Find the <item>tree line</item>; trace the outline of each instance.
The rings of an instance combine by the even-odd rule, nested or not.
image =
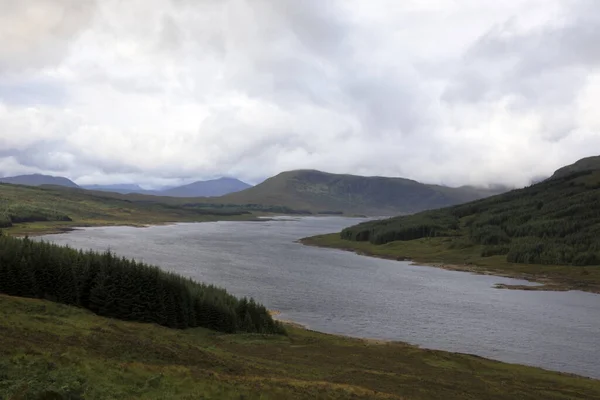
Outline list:
[[[154,266],[119,257],[108,251],[103,253],[76,250],[63,246],[2,235],[0,230],[0,292],[10,295],[45,299],[90,310],[99,315],[118,319],[158,324],[167,327],[180,329],[202,327],[228,333],[241,332],[275,334],[286,334],[283,326],[272,318],[266,308],[252,299],[238,299],[220,288],[200,283],[173,273],[165,272]]]
[[[371,221],[345,229],[341,233],[341,238],[356,241],[367,241],[377,245],[398,241],[405,241],[431,237],[448,237],[461,246],[481,246],[481,256],[486,256],[505,255],[508,262],[540,264],[575,265],[600,265],[600,171],[581,171],[566,176],[556,177],[526,188],[457,206],[379,221]]]

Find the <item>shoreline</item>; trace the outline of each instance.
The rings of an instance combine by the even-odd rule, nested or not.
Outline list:
[[[443,269],[451,271],[466,272],[475,274],[522,280],[530,282],[534,285],[515,285],[500,283],[494,285],[494,289],[515,290],[542,291],[553,291],[557,292],[576,291],[580,291],[597,294],[600,294],[600,288],[580,287],[559,282],[551,278],[545,277],[536,277],[517,272],[513,273],[488,269],[472,264],[459,264],[419,261],[416,261],[407,257],[400,257],[382,254],[376,254],[363,249],[338,247],[331,245],[319,243],[315,240],[317,237],[308,237],[297,240],[296,242],[306,246],[339,250],[353,253],[362,256],[394,261],[410,262],[410,265],[431,267]]]
[[[228,221],[241,222],[259,222],[282,221],[293,221],[293,217],[326,217],[329,215],[320,215],[316,214],[310,215],[278,214],[262,214],[253,214],[250,218],[246,214],[245,218],[225,217],[217,215],[209,215],[214,219],[194,220],[182,220],[164,221],[148,222],[120,221],[94,220],[74,221],[67,223],[56,221],[45,221],[18,223],[10,227],[0,229],[3,232],[18,237],[22,237],[26,236],[33,237],[56,234],[68,233],[83,228],[106,227],[124,227],[146,228],[154,226],[165,226],[174,225],[180,223],[198,223]],[[36,224],[40,224],[32,229],[27,229]],[[340,216],[346,218],[354,218],[349,216]],[[290,219],[283,219],[280,217],[287,217]]]
[[[424,347],[410,343],[401,341],[348,336],[343,334],[330,333],[314,330],[305,325],[293,321],[280,319],[276,317],[282,313],[275,310],[270,312],[272,316],[280,322],[286,325],[294,328],[345,339],[359,340],[369,344],[379,344],[383,345],[395,343],[426,350],[434,350],[443,351],[457,355],[468,355],[472,356],[473,354],[442,350],[434,348]],[[463,266],[450,264],[422,263],[412,262],[412,265],[428,266],[450,270],[475,273],[485,275],[503,276],[496,273],[484,270],[473,270],[473,266],[465,265]],[[170,225],[182,223],[215,222],[213,221],[175,221],[170,222],[151,224],[133,224],[95,225],[64,227],[60,227],[60,233],[65,233],[76,230],[78,228],[108,226],[129,226],[142,228],[151,226]],[[370,254],[366,251],[350,249],[339,249],[353,252],[359,255],[369,256],[384,259],[398,261],[413,261],[402,257],[387,256]],[[505,286],[496,288],[526,290],[554,290],[552,289],[540,289],[536,286],[531,286],[519,287],[522,285],[507,285],[499,284]],[[547,369],[543,367],[533,366],[533,367],[564,374],[596,380],[597,378],[574,374],[573,373]],[[522,366],[532,366],[527,364],[509,363],[486,357],[476,356],[487,360]],[[298,242],[304,245],[326,248],[336,248],[329,246],[322,246],[304,243],[304,239],[299,239]],[[506,277],[513,278],[513,276],[504,276]]]
[[[327,334],[326,333],[317,331],[310,329],[308,325],[303,324],[290,320],[286,320],[278,318],[278,317],[281,313],[280,311],[276,310],[268,310],[269,315],[275,320],[283,324],[297,329],[301,329],[314,332]]]
[[[4,373],[7,381],[1,396],[23,393],[23,378],[40,383],[41,390],[50,385],[54,388],[63,388],[67,396],[77,381],[82,383],[74,388],[86,391],[91,398],[101,397],[120,398],[126,390],[130,397],[173,398],[197,397],[218,398],[308,398],[403,399],[407,398],[460,400],[466,397],[477,399],[494,398],[507,400],[517,398],[590,399],[600,397],[600,379],[575,373],[558,371],[545,368],[495,360],[470,354],[422,348],[398,342],[384,342],[323,333],[286,326],[289,335],[233,334],[202,329],[180,330],[157,325],[102,317],[86,310],[44,300],[0,295],[0,309],[4,310],[4,318],[0,320],[0,329],[3,333],[0,349],[11,359],[27,361],[7,363]],[[53,372],[48,379],[49,367]]]
[[[306,246],[333,249],[351,252],[357,255],[394,261],[404,261],[416,266],[424,266],[462,272],[528,281],[533,285],[496,283],[493,287],[497,289],[539,291],[569,291],[573,290],[600,294],[600,288],[574,284],[557,280],[547,276],[534,276],[519,272],[501,271],[471,264],[466,264],[431,262],[415,260],[408,257],[382,254],[377,254],[365,249],[343,247],[319,242],[318,238],[328,234],[306,237],[294,241]],[[140,228],[146,228],[154,226],[166,226],[181,223],[197,223],[227,221],[250,222],[264,222],[277,220],[276,217],[286,215],[277,215],[273,216],[255,216],[251,219],[211,219],[199,221],[160,221],[148,223],[138,222],[84,221],[63,225],[59,223],[50,222],[46,225],[29,230],[27,224],[20,225],[2,229],[4,233],[18,237],[36,237],[48,235],[69,233],[84,228],[122,226]]]
[[[86,221],[74,221],[68,224],[64,224],[54,221],[44,221],[38,224],[42,225],[32,229],[28,229],[31,225],[37,223],[22,223],[16,224],[11,227],[1,229],[4,233],[18,237],[25,237],[23,236],[35,237],[56,234],[60,234],[67,233],[85,228],[108,227],[123,227],[146,228],[156,226],[168,226],[183,223],[200,223],[226,221],[249,222],[266,222],[274,219],[270,217],[264,217],[253,215],[253,217],[245,219],[225,218],[220,218],[217,215],[215,219],[193,220],[184,220],[162,221],[151,222],[115,221],[94,220]]]
[[[597,378],[592,376],[578,374],[576,373],[554,369],[550,369],[546,367],[533,364],[527,364],[515,362],[511,362],[471,353],[447,350],[442,348],[416,344],[400,340],[386,339],[378,339],[356,336],[352,336],[345,334],[326,332],[312,329],[306,325],[289,320],[281,320],[276,317],[282,313],[276,310],[269,310],[269,313],[274,319],[288,327],[320,335],[324,335],[343,340],[356,341],[364,343],[364,345],[387,346],[399,345],[408,348],[412,348],[416,350],[424,351],[443,352],[455,356],[464,356],[480,358],[487,361],[521,367],[534,368],[553,373],[579,378],[588,379],[594,381],[600,381],[600,377]]]

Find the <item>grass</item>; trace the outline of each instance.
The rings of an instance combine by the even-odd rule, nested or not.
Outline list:
[[[365,255],[396,260],[411,260],[418,264],[425,264],[449,269],[502,276],[529,280],[543,284],[539,286],[514,286],[506,285],[502,287],[532,290],[579,290],[600,293],[600,269],[596,266],[578,267],[559,265],[520,264],[507,262],[505,256],[481,257],[482,246],[454,247],[452,238],[426,238],[408,241],[396,241],[380,245],[376,245],[369,242],[356,242],[342,239],[339,234],[335,233],[305,238],[300,241],[304,244],[321,247],[334,248],[352,251]]]
[[[37,210],[48,210],[55,214],[67,215],[73,221],[40,221],[14,224],[11,228],[4,228],[7,232],[18,235],[52,233],[83,226],[128,225],[138,226],[176,222],[199,222],[221,220],[248,220],[257,217],[252,214],[226,215],[220,214],[219,210],[200,210],[188,208],[181,205],[163,203],[160,198],[156,198],[155,202],[148,201],[149,195],[143,200],[130,200],[99,192],[93,192],[75,189],[52,187],[39,187],[5,184],[0,184],[0,214],[9,213],[11,209],[22,208]]]
[[[600,399],[600,381],[528,367],[497,362],[474,356],[422,349],[405,344],[376,342],[322,334],[289,326],[289,337],[254,335],[225,335],[204,329],[174,330],[157,326],[101,318],[87,311],[42,300],[0,296],[0,398],[13,399],[45,398],[60,399],[383,399]]]

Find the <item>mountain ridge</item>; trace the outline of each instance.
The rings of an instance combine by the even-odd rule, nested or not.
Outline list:
[[[78,185],[74,182],[66,177],[41,174],[27,174],[0,178],[0,183],[17,184],[31,186],[38,186],[49,185],[83,189],[92,191],[109,192],[123,194],[139,194],[156,196],[179,197],[212,197],[221,196],[251,187],[252,186],[235,178],[225,177],[210,180],[196,181],[189,184],[158,190],[150,190],[144,189],[137,184],[115,184],[101,185],[97,184],[87,185]]]
[[[374,176],[369,177],[347,174],[337,174],[308,169],[302,169],[282,172],[249,189],[219,197],[213,200],[229,204],[255,204],[282,205],[295,209],[308,210],[320,212],[337,211],[350,214],[391,215],[402,213],[410,213],[443,206],[461,203],[499,193],[504,190],[477,188],[466,186],[455,188],[438,185],[431,185],[405,178]]]
[[[588,158],[557,170],[553,177],[533,185],[494,196],[462,204],[414,214],[366,222],[344,229],[341,233],[303,239],[303,243],[327,247],[348,249],[380,257],[412,261],[457,270],[527,279],[543,283],[528,290],[581,290],[600,293],[600,158]]]
[[[235,178],[223,177],[216,179],[193,182],[189,184],[176,187],[160,191],[159,193],[161,196],[180,197],[216,197],[244,190],[252,186]]]
[[[563,177],[576,172],[582,172],[589,171],[600,170],[600,156],[593,156],[589,157],[583,158],[574,163],[563,167],[558,169],[554,173],[549,179],[553,179]]]
[[[255,186],[251,186],[234,178],[222,178],[205,181],[199,181],[178,187],[161,190],[145,190],[135,184],[96,185],[78,186],[70,180],[44,176],[45,180],[35,183],[67,186],[72,188],[123,195],[132,200],[154,202],[161,201],[176,202],[175,198],[186,198],[193,204],[220,204],[246,206],[251,205],[261,205],[281,207],[285,209],[307,213],[330,213],[350,215],[373,215],[380,216],[415,213],[424,210],[462,203],[507,191],[504,187],[479,188],[472,186],[463,186],[455,188],[440,185],[426,184],[411,179],[396,177],[372,176],[367,177],[349,174],[336,174],[310,169],[302,169],[282,172]]]
[[[558,231],[569,230],[566,234],[580,234],[584,225],[569,226],[573,219],[584,213],[591,213],[586,220],[586,227],[593,221],[600,224],[600,217],[592,218],[595,210],[600,208],[600,157],[584,159],[559,169],[551,178],[525,188],[513,190],[496,196],[441,209],[429,211],[417,215],[398,217],[382,221],[368,222],[356,226],[371,227],[362,231],[352,227],[346,229],[342,236],[350,240],[367,241],[376,244],[383,244],[398,240],[404,241],[418,239],[424,236],[442,236],[458,229],[458,220],[470,216],[468,226],[475,243],[496,246],[508,243],[509,237],[523,237],[525,227],[537,223],[536,218],[553,216],[552,223],[566,219],[560,229],[552,229],[552,235],[556,236]],[[419,230],[414,231],[406,227],[418,219]],[[524,210],[529,207],[535,208],[524,215]],[[482,233],[474,234],[477,229],[487,231]],[[597,248],[600,258],[600,241]],[[516,207],[514,203],[519,203],[520,207]],[[484,217],[485,221],[476,221]],[[489,227],[501,227],[496,230]],[[587,162],[591,159],[593,163]],[[562,234],[558,236],[564,238]]]
[[[77,188],[81,187],[74,182],[67,178],[60,176],[56,176],[41,174],[28,174],[24,175],[20,175],[9,177],[0,178],[1,183],[17,184],[24,185],[33,186],[52,185],[69,187],[73,188]]]

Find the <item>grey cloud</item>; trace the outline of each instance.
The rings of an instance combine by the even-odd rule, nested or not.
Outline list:
[[[67,98],[67,91],[64,84],[54,81],[39,79],[34,79],[25,81],[4,81],[0,80],[0,101],[14,106],[34,106],[39,105],[60,106],[66,104]]]
[[[42,140],[24,148],[18,149],[4,149],[0,150],[0,158],[12,158],[21,165],[27,168],[32,168],[36,169],[61,173],[67,172],[72,169],[75,165],[66,164],[57,160],[53,155],[54,151],[63,147],[64,143],[59,140]]]
[[[64,141],[58,140],[47,140],[37,142],[30,146],[20,149],[8,149],[0,150],[0,159],[7,158],[11,158],[28,170],[35,170],[63,174],[75,179],[79,177],[82,172],[92,170],[101,172],[108,175],[116,174],[135,173],[141,172],[140,169],[123,163],[86,156],[82,156],[77,149],[71,149]]]
[[[377,136],[378,132],[384,133],[395,132],[399,137],[413,132],[420,126],[424,119],[420,88],[414,82],[410,82],[408,77],[399,77],[391,73],[375,77],[361,76],[351,76],[348,80],[346,90],[356,110],[361,113],[365,126],[370,131],[372,136]]]
[[[443,99],[450,102],[463,101],[475,103],[489,98],[496,98],[510,94],[516,94],[522,97],[521,101],[524,106],[535,107],[545,104],[550,105],[560,105],[572,102],[575,95],[586,81],[586,68],[599,68],[600,61],[600,3],[593,0],[583,0],[565,3],[574,6],[567,8],[564,22],[557,24],[548,24],[529,32],[518,32],[515,19],[493,27],[468,50],[463,61],[463,67],[444,93]]]
[[[88,182],[135,179],[147,185],[232,174],[252,182],[289,168],[312,168],[351,173],[403,176],[424,181],[456,184],[498,182],[511,184],[529,182],[529,176],[552,173],[551,169],[596,150],[599,121],[575,100],[586,89],[590,100],[598,97],[590,80],[598,66],[598,48],[587,48],[598,42],[598,3],[594,1],[565,1],[563,5],[576,5],[563,21],[550,20],[527,33],[520,32],[507,13],[519,12],[528,17],[530,0],[518,0],[501,16],[490,15],[498,2],[439,2],[439,10],[428,4],[426,11],[404,12],[392,2],[261,0],[157,0],[85,2],[81,10],[71,11],[78,1],[32,1],[16,6],[10,17],[0,16],[0,20],[28,27],[34,22],[23,15],[26,6],[53,6],[48,22],[0,51],[0,127],[0,157],[27,170],[60,168],[67,176]],[[454,37],[457,24],[472,25]],[[7,64],[9,51],[22,51]],[[57,34],[46,35],[51,26],[59,26]],[[34,72],[20,74],[20,67],[34,68]],[[491,22],[482,27],[481,18]]]
[[[94,14],[95,6],[95,0],[58,0],[54,1],[40,0],[17,1],[9,0],[0,0],[0,44],[0,74],[28,69],[40,68],[60,62],[68,52],[70,45],[75,37],[85,29]]]
[[[343,19],[343,10],[337,1],[330,1],[310,0],[301,2],[290,0],[279,1],[275,0],[262,0],[266,5],[276,10],[283,18],[283,25],[290,28],[294,35],[308,51],[317,53],[327,58],[335,55],[344,50],[348,33],[352,28],[349,23]]]

